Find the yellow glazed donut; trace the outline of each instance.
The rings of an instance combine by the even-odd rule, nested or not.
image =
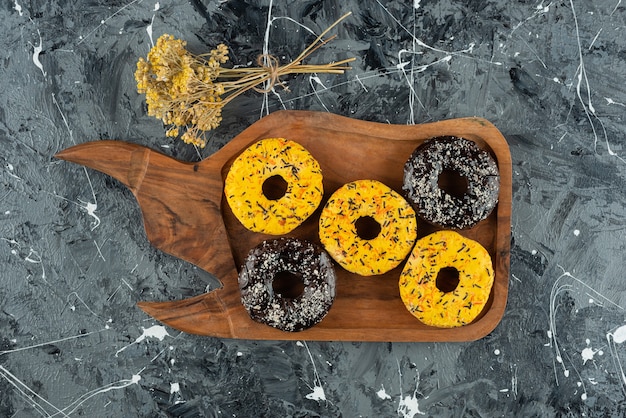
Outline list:
[[[323,209],[319,222],[319,234],[321,242],[332,257],[343,267],[350,272],[365,276],[383,274],[400,264],[407,256],[416,240],[417,232],[417,224],[415,212],[404,198],[384,184],[374,180],[359,180],[344,185],[331,196]]]
[[[482,245],[453,231],[443,230],[431,234],[418,240],[401,274],[399,282],[400,295],[406,307],[414,316],[427,325],[446,328],[458,327],[472,322],[482,311],[489,298],[494,278],[494,273],[490,255]]]
[[[296,142],[281,138],[266,138],[255,143],[241,153],[233,163],[226,177],[224,190],[227,201],[236,218],[249,230],[274,235],[280,235],[288,233],[297,227],[313,213],[319,205],[323,194],[322,175],[320,165],[307,150]]]

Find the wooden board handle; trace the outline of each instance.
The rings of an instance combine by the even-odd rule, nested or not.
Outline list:
[[[56,154],[57,158],[80,164],[105,173],[119,180],[133,192],[141,209],[147,237],[156,248],[192,263],[215,275],[226,287],[237,285],[231,281],[237,274],[230,250],[227,235],[221,215],[220,205],[223,187],[220,173],[221,163],[213,164],[210,158],[198,164],[179,161],[145,147],[120,141],[103,140],[76,145]]]

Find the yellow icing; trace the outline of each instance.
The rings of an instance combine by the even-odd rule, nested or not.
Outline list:
[[[224,190],[227,201],[235,216],[247,229],[256,232],[278,235],[289,233],[307,219],[319,205],[323,194],[322,175],[320,165],[307,150],[296,142],[282,138],[266,138],[255,143],[241,153],[233,163],[226,177]],[[269,199],[263,192],[263,184],[268,178],[279,175],[288,184],[284,196],[275,200]]]
[[[406,258],[416,240],[417,224],[415,212],[404,198],[384,184],[374,180],[359,180],[344,185],[331,196],[323,209],[319,222],[319,235],[322,243],[329,254],[346,270],[364,276],[383,274],[397,266]],[[380,233],[372,239],[361,238],[357,233],[355,222],[359,219],[366,216],[372,217],[381,227]]]
[[[490,255],[482,245],[453,231],[444,230],[436,232],[418,240],[401,274],[399,282],[400,295],[406,307],[414,316],[427,325],[448,328],[461,326],[472,322],[482,311],[489,298],[494,279],[494,273]],[[437,288],[436,281],[439,270],[448,267],[455,268],[459,274],[459,283],[453,291],[444,292]]]

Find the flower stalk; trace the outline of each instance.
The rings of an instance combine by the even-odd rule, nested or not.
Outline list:
[[[281,77],[292,74],[303,74],[324,73],[341,74],[352,68],[347,65],[356,58],[351,58],[326,64],[307,64],[303,62],[314,52],[334,39],[336,35],[323,39],[329,31],[351,13],[346,13],[323,32],[291,62],[281,65],[276,57],[264,53],[257,58],[257,67],[231,68],[222,66],[229,61],[227,45],[221,44],[207,54],[195,55],[186,50],[186,42],[167,34],[162,35],[148,53],[147,59],[142,58],[138,60],[135,75],[138,92],[146,95],[148,114],[161,120],[167,126],[166,135],[170,137],[178,137],[186,143],[203,148],[206,144],[205,132],[215,129],[221,123],[223,107],[236,97],[250,90],[265,93],[273,90],[277,85],[287,89],[286,85],[281,81]]]

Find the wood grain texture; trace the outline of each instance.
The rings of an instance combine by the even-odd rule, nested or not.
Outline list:
[[[155,318],[172,327],[189,333],[228,338],[279,340],[286,339],[364,341],[467,341],[484,337],[496,327],[504,313],[508,292],[512,180],[509,148],[502,134],[488,121],[478,118],[461,118],[413,126],[383,124],[356,120],[326,113],[302,111],[280,111],[263,118],[238,135],[217,153],[198,163],[181,162],[144,147],[117,141],[98,141],[74,146],[57,154],[58,158],[82,164],[115,177],[132,190],[141,208],[148,239],[157,248],[194,264],[219,278],[224,287],[186,300],[159,302],[140,302],[139,307]],[[317,224],[321,208],[332,192],[347,182],[359,179],[376,179],[401,192],[404,163],[414,149],[426,139],[442,135],[454,135],[471,139],[494,156],[498,164],[501,180],[499,202],[492,215],[471,229],[459,231],[462,235],[478,241],[488,250],[493,260],[496,277],[489,302],[477,320],[461,328],[443,329],[426,326],[413,317],[405,308],[399,296],[398,281],[403,264],[384,275],[369,277],[355,276],[336,265],[338,279],[336,300],[329,313],[321,323],[305,331],[294,333],[280,331],[251,320],[240,302],[236,271],[250,249],[270,236],[247,231],[234,217],[223,196],[223,183],[233,159],[253,142],[267,137],[284,137],[300,143],[319,161],[324,177],[324,199],[316,212],[289,235],[319,243]],[[425,236],[437,229],[422,220],[418,225],[418,236]]]

